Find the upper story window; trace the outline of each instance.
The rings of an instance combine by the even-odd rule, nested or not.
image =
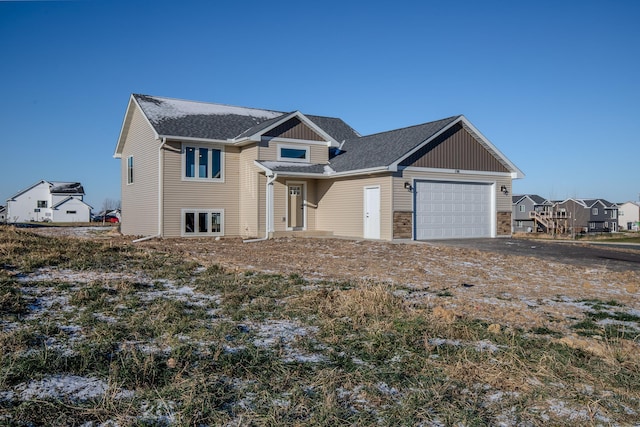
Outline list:
[[[282,145],[279,144],[277,148],[278,150],[278,160],[281,161],[306,162],[310,162],[310,150],[308,146],[304,146]]]
[[[519,212],[525,212],[526,210],[526,206],[524,205],[519,205]]]
[[[592,208],[592,215],[598,215],[598,208],[594,208],[596,207]]]
[[[45,200],[38,200],[37,203],[37,208],[47,208],[47,201]]]
[[[223,181],[223,161],[224,155],[222,149],[190,145],[183,145],[182,155],[183,157],[183,178],[190,180],[202,180]]]
[[[133,166],[134,168],[133,156],[129,156],[127,159],[127,184],[132,184],[133,182]]]

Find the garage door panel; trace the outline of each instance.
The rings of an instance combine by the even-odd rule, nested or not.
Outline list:
[[[491,185],[478,183],[469,183],[426,181],[417,181],[415,186],[416,190],[415,222],[416,226],[415,238],[419,240],[430,239],[491,237]]]

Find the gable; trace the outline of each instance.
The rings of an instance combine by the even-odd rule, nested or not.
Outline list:
[[[457,123],[437,138],[418,150],[402,162],[401,166],[430,168],[455,169],[506,173],[511,172],[498,158],[470,134],[461,124]]]
[[[306,124],[301,121],[298,117],[293,117],[277,126],[265,133],[264,136],[275,138],[275,137],[293,139],[317,141],[325,141],[325,139],[313,130]]]

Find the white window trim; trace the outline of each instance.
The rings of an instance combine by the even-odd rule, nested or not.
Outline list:
[[[181,181],[210,182],[225,183],[225,151],[223,146],[202,144],[183,142],[181,146]],[[195,172],[196,176],[192,177],[186,177],[186,148],[189,147],[196,149],[203,148],[208,149],[208,159],[209,171],[211,171],[212,161],[212,150],[220,150],[220,178],[202,178],[198,177],[198,171],[197,162],[196,165]]]
[[[224,209],[181,209],[181,237],[207,237],[224,236]],[[208,232],[202,233],[195,230],[193,233],[185,233],[185,213],[194,213],[195,217],[200,213],[204,213],[202,212],[210,214],[215,213],[220,213],[220,232],[215,233],[213,232]],[[211,224],[209,222],[208,226]]]
[[[308,146],[293,145],[287,144],[277,144],[277,160],[280,161],[295,162],[306,163],[310,163],[310,147]],[[283,148],[286,149],[305,150],[305,159],[298,159],[286,157],[281,157],[281,151]]]

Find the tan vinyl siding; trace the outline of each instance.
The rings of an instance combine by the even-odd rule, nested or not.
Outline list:
[[[259,168],[254,165],[254,161],[257,157],[258,150],[257,145],[253,145],[242,148],[239,156],[240,166],[240,190],[238,196],[240,199],[240,216],[239,220],[240,228],[240,234],[244,237],[261,237],[259,227],[259,216],[263,211],[259,205],[260,195],[260,191],[264,192],[264,186],[260,187],[260,181]]]
[[[121,197],[122,217],[121,230],[124,235],[131,235],[149,236],[158,234],[158,197],[159,193],[158,174],[159,153],[160,141],[156,140],[154,132],[137,107],[132,105],[133,111],[130,125],[127,130],[126,137],[121,156]],[[132,184],[127,184],[127,163],[129,156],[133,156],[134,163]]]
[[[224,152],[223,174],[224,182],[195,181],[182,180],[182,169],[181,142],[170,142],[168,149],[164,151],[164,232],[166,237],[177,237],[181,235],[182,209],[224,209],[224,236],[240,236],[239,209],[240,204],[238,195],[240,186],[239,162],[240,154],[238,147],[223,147],[215,145],[209,145],[213,148],[223,148]]]
[[[324,141],[324,139],[296,117],[295,117],[265,133],[265,136],[272,137],[319,141]]]
[[[320,164],[324,164],[328,162],[328,146],[324,144],[317,144],[317,141],[313,144],[306,144],[302,142],[294,142],[283,140],[275,140],[261,141],[257,159],[267,161],[278,161],[278,145],[294,146],[302,148],[309,147],[310,151],[310,159],[309,163]]]
[[[362,238],[364,233],[364,187],[380,185],[380,239],[387,240],[392,240],[392,186],[393,180],[391,176],[375,176],[377,177],[349,178],[330,180],[318,180],[317,187],[318,207],[316,221],[316,229],[322,231],[332,231],[337,236],[344,236]]]
[[[508,172],[507,167],[500,162],[496,156],[477,140],[465,129],[460,125],[456,125],[439,137],[422,148],[402,162],[403,166],[465,170],[472,171]]]

